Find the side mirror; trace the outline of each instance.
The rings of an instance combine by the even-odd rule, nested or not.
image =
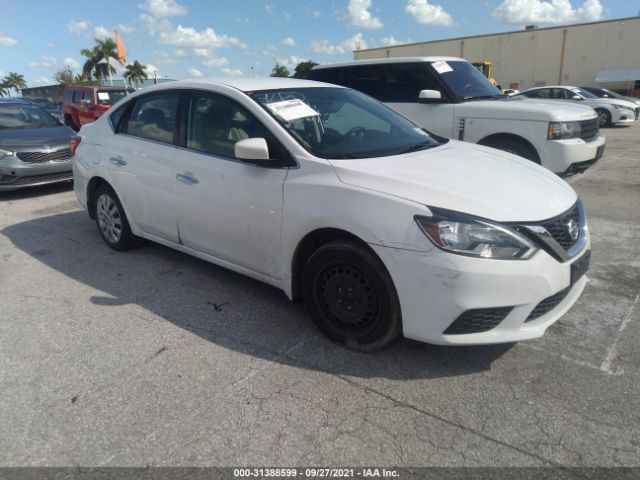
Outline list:
[[[266,140],[263,138],[248,138],[236,142],[234,146],[234,153],[237,159],[247,163],[259,165],[270,162],[268,146]]]
[[[419,94],[419,98],[418,99],[420,103],[425,103],[436,102],[441,101],[442,95],[440,91],[434,90],[421,90]]]
[[[582,97],[578,95],[575,95],[570,99],[578,101],[583,100],[583,98]]]

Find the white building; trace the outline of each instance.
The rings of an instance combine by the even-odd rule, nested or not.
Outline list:
[[[492,75],[503,88],[526,89],[530,87],[557,84],[581,86],[601,85],[608,88],[633,91],[634,87],[636,96],[640,96],[640,17],[627,18],[546,28],[529,27],[519,31],[473,36],[368,49],[356,50],[353,55],[356,60],[391,57],[443,55],[463,57],[472,62],[488,60],[494,63]]]

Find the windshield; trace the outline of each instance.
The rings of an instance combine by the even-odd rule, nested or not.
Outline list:
[[[246,92],[249,96],[259,104],[272,116],[306,149],[317,157],[336,159],[378,157],[410,152],[438,146],[446,140],[433,137],[418,126],[387,107],[365,95],[350,89],[328,88],[297,88]]]
[[[127,95],[127,91],[123,89],[124,90],[97,90],[97,103],[101,105],[112,105],[114,104]]]
[[[496,86],[492,85],[486,77],[476,68],[472,64],[462,61],[441,61],[433,61],[431,64],[436,73],[459,98],[465,100],[470,100],[480,98],[496,98],[501,96],[501,92]]]
[[[59,122],[46,112],[35,106],[26,104],[22,105],[15,104],[5,105],[0,105],[0,129],[4,130],[11,129],[46,128],[62,125]]]
[[[44,98],[29,98],[27,97],[24,99],[42,108],[56,108],[56,106]]]
[[[578,88],[572,88],[571,91],[575,92],[575,93],[584,97],[585,98],[593,99],[597,99],[600,97],[598,97],[592,93],[582,89]]]

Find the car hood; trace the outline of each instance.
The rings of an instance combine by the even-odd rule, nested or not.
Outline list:
[[[576,121],[596,118],[595,112],[590,108],[583,105],[570,105],[560,104],[556,101],[548,101],[532,100],[517,96],[494,100],[471,100],[455,105],[456,116],[486,118],[488,113],[493,117],[498,114],[500,119],[509,120],[566,121]]]
[[[503,222],[528,222],[548,219],[566,211],[576,202],[577,194],[567,183],[551,172],[529,161],[508,153],[465,142],[451,141],[445,145],[431,149],[404,155],[365,159],[330,160],[340,181],[348,185],[371,190],[413,201],[427,206],[443,208]]]
[[[68,145],[71,138],[75,133],[67,127],[62,125],[57,127],[26,129],[20,129],[0,130],[0,147],[19,150],[26,148],[34,148],[41,149],[47,146],[51,147],[61,145]]]

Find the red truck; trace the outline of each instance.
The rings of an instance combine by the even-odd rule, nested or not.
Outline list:
[[[62,110],[65,124],[77,131],[83,125],[94,121],[98,118],[114,104],[133,90],[124,87],[112,86],[69,86],[65,88]]]

